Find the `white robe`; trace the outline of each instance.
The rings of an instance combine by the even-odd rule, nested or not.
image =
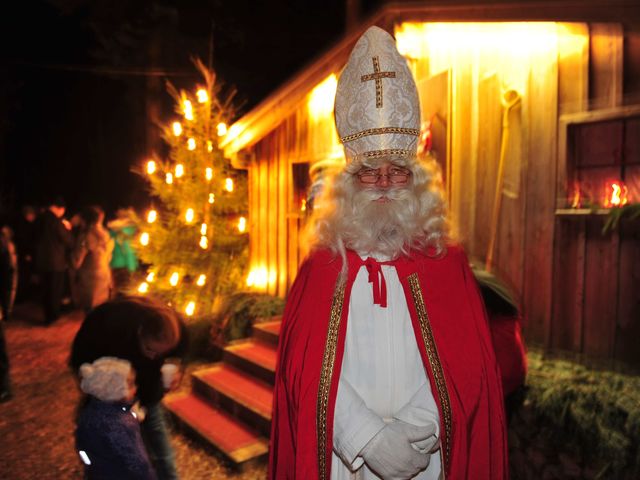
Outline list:
[[[419,353],[404,292],[395,268],[389,265],[381,265],[387,287],[387,307],[383,308],[373,303],[373,292],[366,267],[362,266],[354,282],[350,299],[344,355],[336,402],[334,421],[334,450],[332,457],[331,480],[380,479],[367,466],[359,454],[362,449],[383,427],[385,422],[397,419],[419,426],[433,424],[439,426],[439,413]],[[429,466],[412,478],[423,480],[436,480],[441,474],[441,458],[439,450],[431,455]],[[439,438],[439,427],[436,434]]]

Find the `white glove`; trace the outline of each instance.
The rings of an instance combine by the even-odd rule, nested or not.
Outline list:
[[[412,445],[413,442],[421,442],[434,435],[436,431],[435,425],[421,426],[416,426],[396,420],[388,424],[373,437],[362,450],[360,454],[371,469],[385,480],[390,479],[409,479],[428,466],[430,459],[430,454],[418,452]]]

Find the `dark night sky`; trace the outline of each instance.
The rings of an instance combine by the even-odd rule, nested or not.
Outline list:
[[[344,0],[212,0],[208,1],[144,0],[117,2],[106,0],[30,0],[11,3],[11,10],[4,8],[0,22],[0,217],[9,217],[25,203],[41,203],[55,194],[63,195],[72,211],[90,203],[102,204],[108,211],[127,205],[143,207],[146,202],[145,183],[129,170],[149,154],[146,135],[145,102],[150,93],[162,101],[162,119],[170,118],[174,104],[163,86],[166,79],[181,88],[191,88],[199,78],[189,58],[194,55],[208,61],[210,38],[213,30],[213,65],[225,84],[236,87],[241,104],[240,113],[245,113],[295,73],[339,39],[344,29]],[[361,1],[362,15],[370,13],[380,1]],[[161,72],[151,91],[148,71]]]

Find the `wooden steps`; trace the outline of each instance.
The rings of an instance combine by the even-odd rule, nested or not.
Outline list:
[[[279,318],[254,325],[252,338],[231,344],[224,348],[222,361],[194,372],[191,376],[191,392],[167,395],[163,401],[165,407],[177,421],[195,433],[218,451],[234,466],[241,467],[248,462],[265,459],[268,454],[273,388],[275,377],[276,353],[280,324]]]

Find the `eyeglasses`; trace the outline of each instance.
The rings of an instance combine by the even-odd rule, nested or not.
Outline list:
[[[409,170],[397,167],[391,167],[387,174],[381,174],[379,169],[368,169],[362,170],[356,174],[360,182],[364,184],[376,184],[382,177],[386,177],[389,182],[394,185],[407,183],[408,179],[411,174]]]

